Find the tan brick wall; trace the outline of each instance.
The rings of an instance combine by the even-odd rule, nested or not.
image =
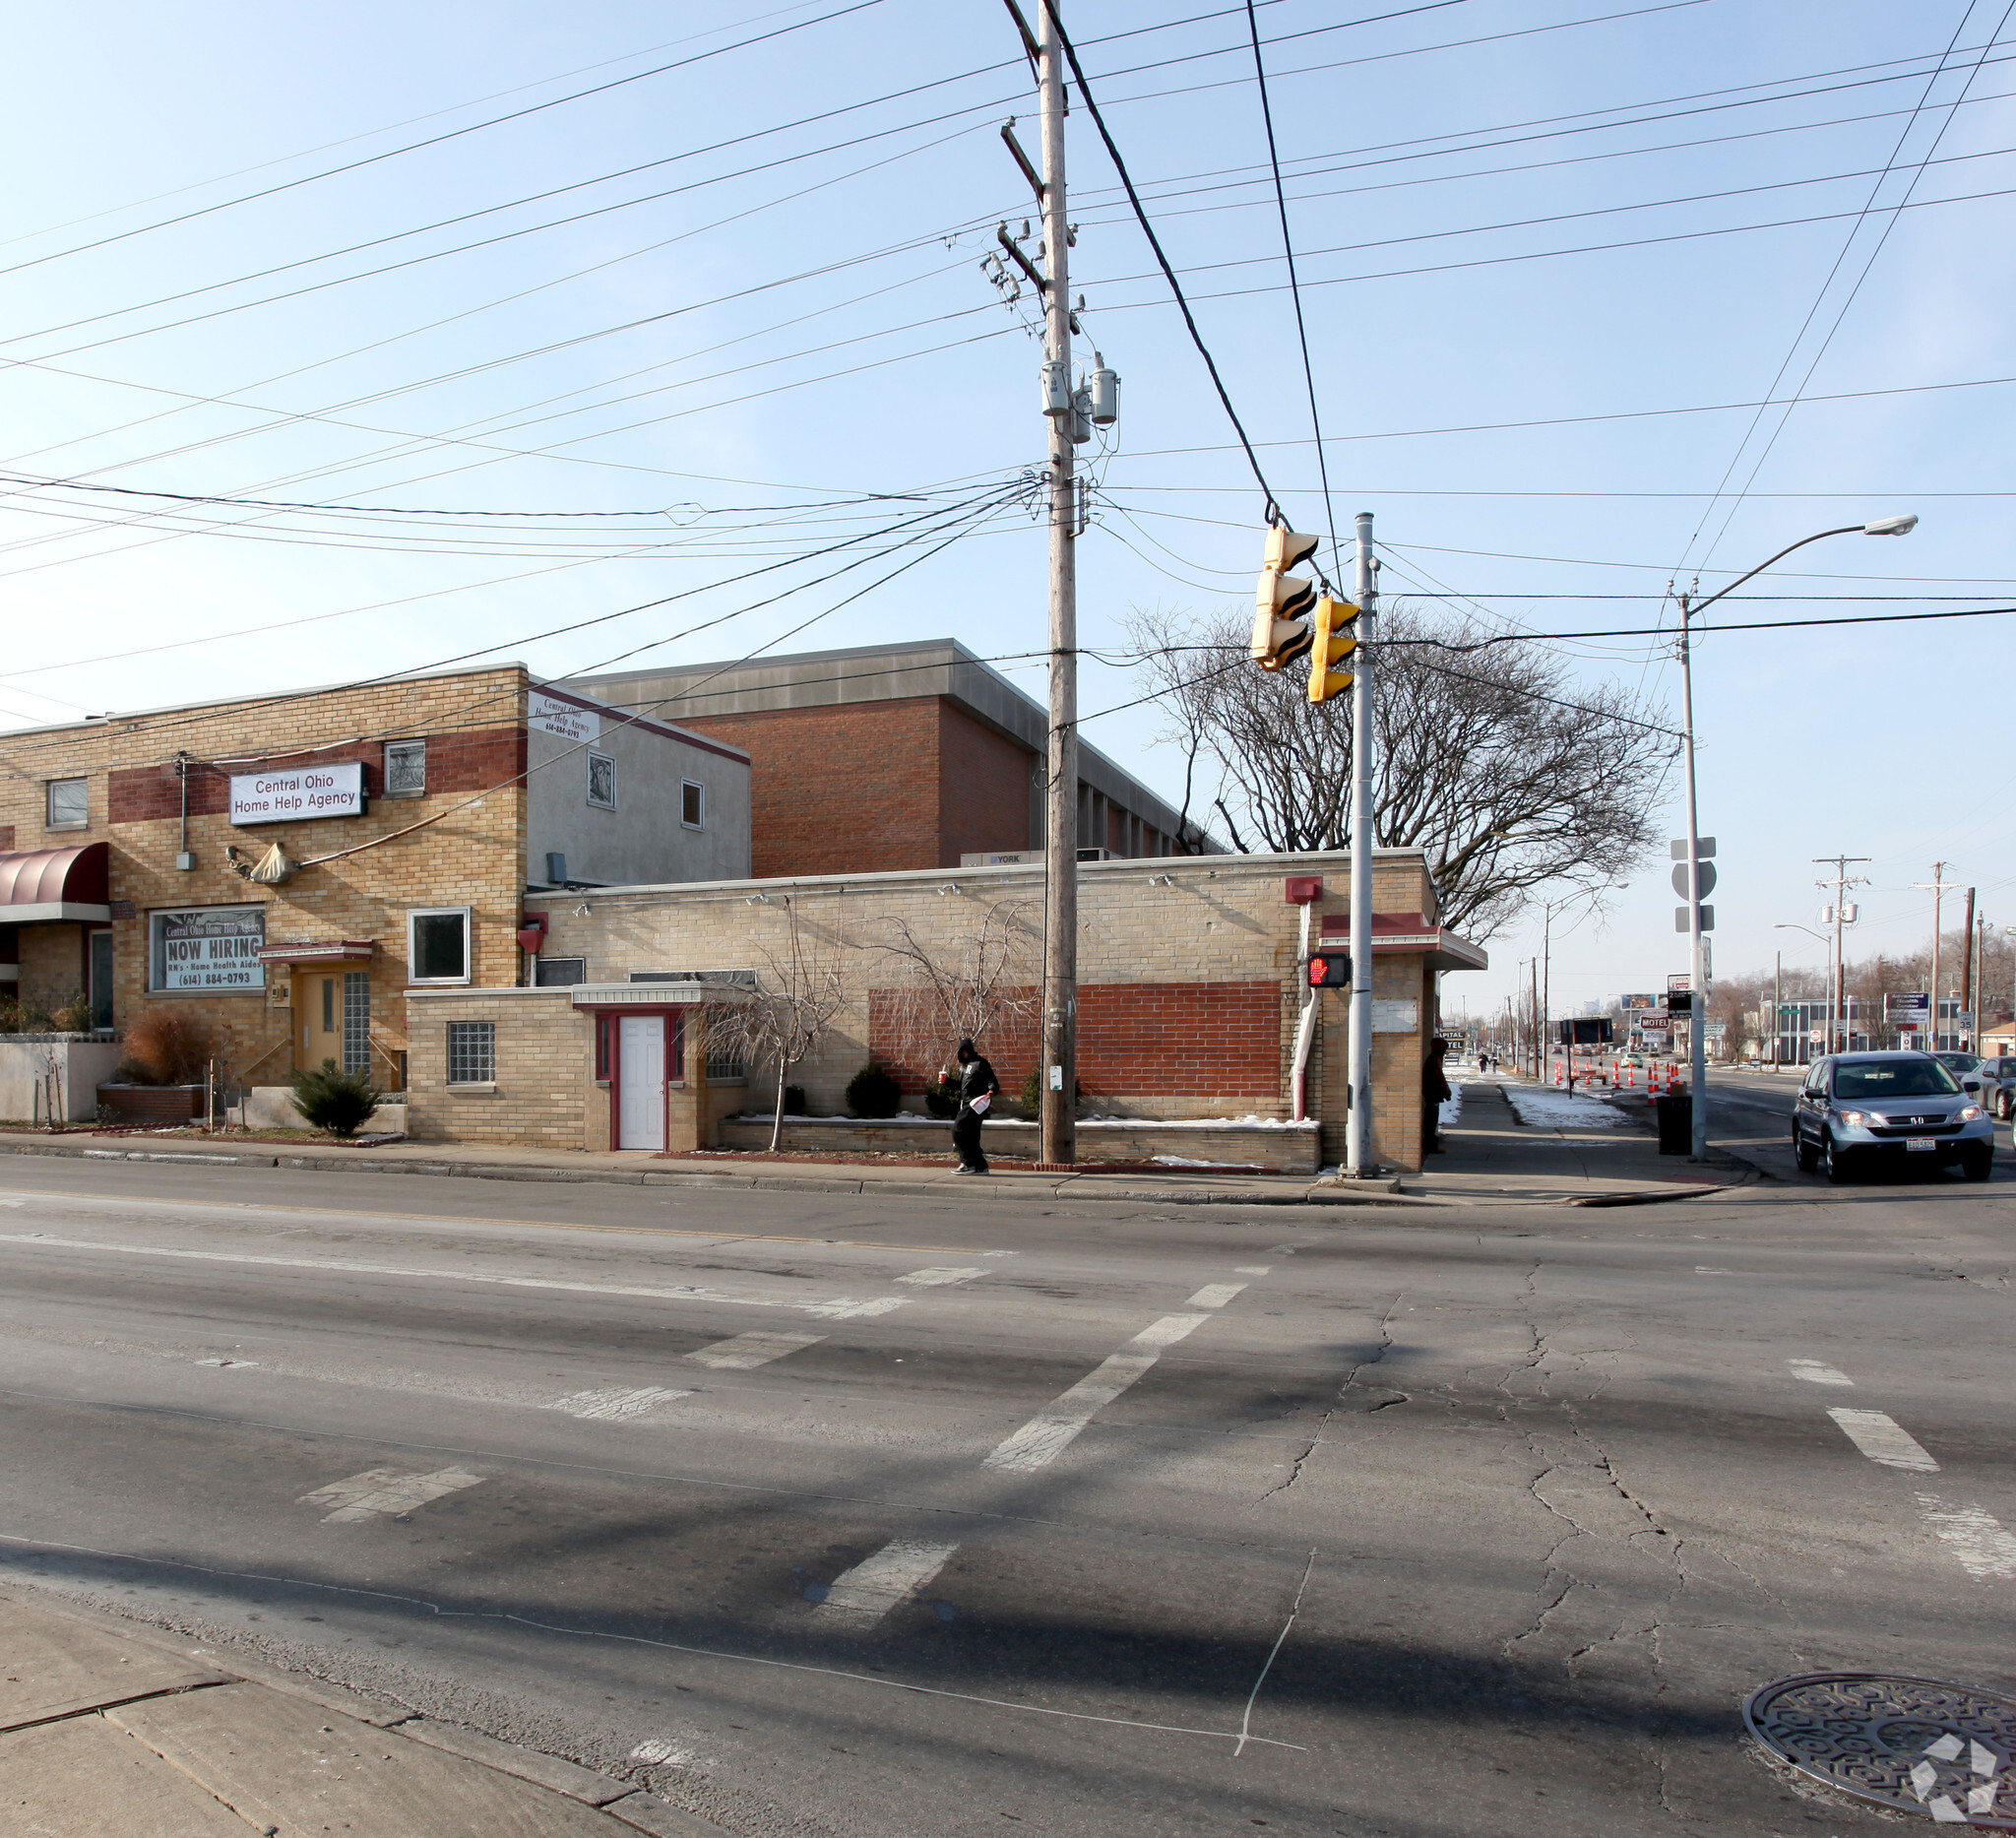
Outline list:
[[[524,1144],[572,1150],[607,1146],[605,1095],[595,1084],[593,1017],[573,1008],[566,988],[466,991],[416,990],[409,999],[411,1079],[408,1128],[413,1139]],[[447,1084],[448,1023],[490,1022],[495,1028],[495,1077],[492,1090],[455,1089]]]
[[[869,1054],[868,994],[890,982],[889,921],[900,918],[935,950],[949,956],[986,909],[1008,907],[1040,924],[1040,869],[1009,868],[859,877],[851,881],[735,883],[635,894],[598,890],[587,914],[553,903],[550,953],[586,957],[590,981],[623,982],[632,971],[766,970],[765,949],[782,954],[788,934],[786,895],[795,902],[803,936],[817,949],[838,948],[852,999],[819,1052],[791,1072],[815,1112],[841,1112],[847,1083]],[[1320,873],[1326,887],[1311,923],[1349,909],[1349,858],[1327,855],[1303,856],[1169,858],[1085,865],[1081,880],[1080,977],[1082,984],[1270,984],[1279,992],[1272,1035],[1277,1080],[1268,1098],[1204,1090],[1181,1095],[1117,1087],[1097,1096],[1119,1113],[1163,1117],[1288,1116],[1297,1009],[1298,912],[1284,902],[1284,880],[1292,874]],[[1433,1020],[1434,979],[1418,955],[1382,955],[1375,966],[1375,995],[1417,997],[1421,1028],[1413,1036],[1375,1036],[1375,1155],[1382,1162],[1414,1169],[1419,1162],[1418,1068]],[[1339,1160],[1343,1146],[1345,1008],[1341,996],[1326,995],[1310,1069],[1310,1112],[1325,1121],[1325,1159]],[[1380,912],[1434,912],[1434,896],[1418,854],[1391,851],[1374,863],[1374,907]],[[1040,956],[1033,941],[1011,982],[1034,983]],[[747,1096],[751,1108],[768,1108],[760,1073]],[[1173,886],[1151,885],[1151,876],[1166,872]]]
[[[282,696],[10,735],[0,758],[0,827],[13,826],[18,850],[109,841],[116,1025],[124,1029],[156,1002],[199,1016],[236,1074],[255,1083],[281,1083],[291,1062],[291,1011],[278,1000],[289,981],[284,967],[269,967],[269,990],[211,994],[148,991],[148,914],[162,908],[266,905],[267,942],[363,937],[376,942],[372,979],[373,1074],[385,1085],[396,1083],[396,1054],[406,1049],[406,912],[417,906],[472,907],[474,982],[493,986],[517,981],[525,820],[523,786],[487,791],[515,770],[497,736],[523,723],[527,678],[515,665],[402,682]],[[367,786],[375,784],[383,739],[429,739],[429,796],[371,800],[364,816],[232,828],[217,792],[223,772],[250,771],[259,756],[312,757],[315,762],[365,761]],[[449,810],[476,795],[483,801],[409,838],[305,870],[282,887],[258,887],[230,871],[227,845],[255,857],[276,842],[297,860],[350,848]],[[25,994],[30,962],[70,988],[82,985],[82,967],[58,978],[62,954],[81,959],[75,927],[27,925],[21,929]],[[188,830],[195,869],[176,870],[180,813],[158,783],[181,750],[204,768]],[[44,824],[47,780],[88,777],[92,822],[88,830],[49,831]],[[150,813],[112,822],[114,774],[120,813]]]

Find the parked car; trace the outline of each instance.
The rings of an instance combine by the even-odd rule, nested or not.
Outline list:
[[[1912,1050],[1827,1055],[1814,1063],[1798,1093],[1793,1120],[1793,1147],[1801,1172],[1820,1172],[1838,1185],[1865,1168],[1920,1163],[1935,1167],[1958,1164],[1968,1180],[1987,1180],[1991,1172],[1994,1126],[1984,1108],[1972,1100],[1941,1056]]]
[[[2016,1109],[2016,1056],[1999,1056],[1983,1059],[1978,1074],[1981,1084],[1979,1100],[1998,1117],[2009,1119]]]
[[[1969,1095],[1979,1097],[1984,1088],[1979,1073],[1983,1061],[1980,1055],[1954,1050],[1938,1050],[1930,1055],[1946,1066]]]

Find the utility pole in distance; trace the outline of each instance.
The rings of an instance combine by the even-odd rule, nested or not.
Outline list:
[[[1044,1074],[1040,1093],[1040,1159],[1052,1164],[1075,1164],[1078,824],[1079,785],[1077,707],[1073,349],[1068,272],[1065,150],[1065,57],[1050,0],[1040,0],[1038,56],[1041,129],[1041,207],[1046,270],[1043,409],[1048,420],[1048,512],[1049,719],[1044,836],[1045,887],[1042,1046]]]
[[[1943,870],[1947,864],[1944,860],[1933,863],[1934,882],[1913,884],[1916,889],[1933,893],[1933,919],[1930,966],[1931,994],[1929,1050],[1938,1051],[1940,1044],[1940,987],[1942,908],[1943,894],[1947,891],[1958,891],[1960,884],[1943,882]]]
[[[1835,964],[1830,1005],[1832,1012],[1828,1051],[1852,1051],[1853,1032],[1845,991],[1845,954],[1843,929],[1847,921],[1845,894],[1850,887],[1866,884],[1866,877],[1848,877],[1846,871],[1847,865],[1866,863],[1870,858],[1839,856],[1812,858],[1816,865],[1835,864],[1836,875],[1831,882],[1823,881],[1818,885],[1834,887],[1835,895],[1833,906]],[[1933,1021],[1934,1043],[1936,1039],[1936,999],[1935,995]]]

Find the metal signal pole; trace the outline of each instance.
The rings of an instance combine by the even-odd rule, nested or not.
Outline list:
[[[1079,812],[1073,414],[1049,413],[1048,493],[1049,713],[1044,837],[1045,886],[1040,1159],[1049,1164],[1075,1163],[1078,824]],[[1068,401],[1071,390],[1072,337],[1069,286],[1064,126],[1066,66],[1057,21],[1047,0],[1039,8],[1039,76],[1040,96],[1043,249],[1047,274],[1044,352],[1047,377],[1060,380]]]
[[[1361,610],[1355,625],[1360,644],[1353,659],[1353,764],[1350,920],[1352,971],[1349,1022],[1350,1108],[1348,1112],[1346,1173],[1354,1176],[1372,1173],[1372,882],[1376,839],[1374,818],[1372,671],[1377,618],[1377,564],[1373,549],[1373,515],[1364,511],[1356,516],[1354,598]]]

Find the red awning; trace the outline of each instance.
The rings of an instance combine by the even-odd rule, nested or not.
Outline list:
[[[0,854],[0,923],[12,924],[65,921],[109,921],[109,845],[103,841],[66,848]]]
[[[1439,970],[1480,970],[1488,967],[1487,953],[1480,947],[1436,924],[1429,923],[1421,913],[1374,913],[1372,917],[1372,949],[1379,954],[1419,953],[1425,957],[1428,968]],[[1348,944],[1350,927],[1349,916],[1329,915],[1322,919],[1321,940],[1327,947]]]

